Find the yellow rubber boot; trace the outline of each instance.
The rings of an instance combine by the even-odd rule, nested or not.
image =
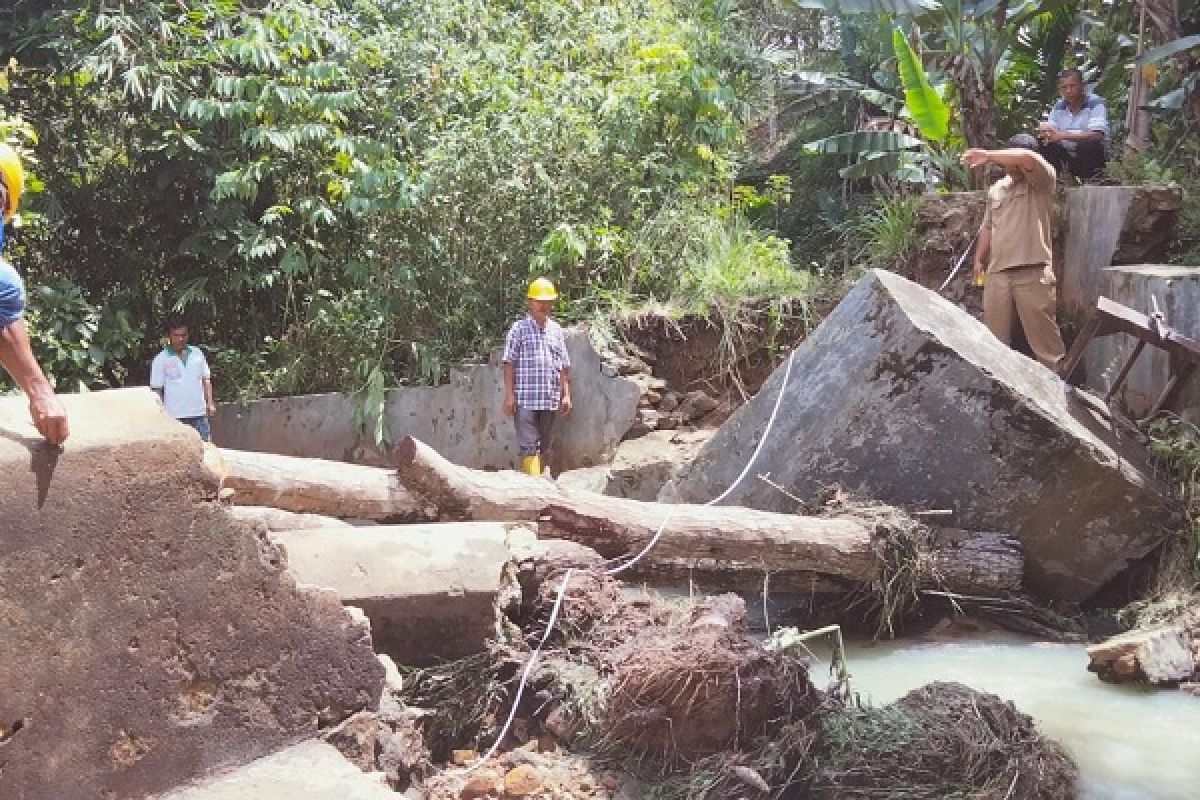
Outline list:
[[[540,456],[536,454],[535,455],[525,456],[522,457],[522,471],[527,474],[537,477],[541,477],[541,467]]]

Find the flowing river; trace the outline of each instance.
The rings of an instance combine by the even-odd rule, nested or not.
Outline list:
[[[1039,730],[1066,746],[1079,765],[1082,778],[1081,800],[1194,800],[1200,797],[1200,700],[1177,691],[1124,688],[1105,684],[1085,669],[1088,662],[1083,645],[1044,644],[1009,636],[988,634],[956,641],[929,643],[914,642],[852,643],[847,648],[852,690],[877,705],[887,704],[920,685],[935,681],[956,681],[1013,701],[1019,709],[1037,719]],[[820,684],[816,668],[812,676]]]

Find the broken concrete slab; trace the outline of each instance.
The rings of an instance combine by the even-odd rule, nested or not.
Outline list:
[[[712,431],[699,431],[689,432],[668,430],[652,432],[639,438],[627,440],[620,445],[608,470],[608,479],[602,491],[608,495],[646,501],[654,501],[662,487],[670,480],[681,465],[691,460],[711,435]]]
[[[487,640],[496,638],[502,609],[521,600],[514,558],[507,544],[509,524],[485,522],[301,530],[271,534],[287,551],[289,568],[301,583],[334,589],[343,603],[361,608],[370,619],[376,649],[404,665],[426,665],[483,651]]]
[[[1118,440],[1050,371],[999,343],[982,325],[948,301],[893,273],[873,269],[792,356],[792,369],[777,419],[753,467],[725,502],[766,510],[791,512],[830,483],[912,510],[953,509],[949,523],[961,528],[1007,532],[1019,537],[1026,554],[1026,587],[1047,598],[1085,600],[1128,564],[1152,550],[1175,520],[1171,506],[1150,476],[1143,451]],[[753,400],[739,409],[664,490],[660,500],[705,503],[725,491],[744,468],[759,441],[785,378],[782,365]]]
[[[1183,335],[1200,341],[1200,267],[1153,265],[1144,264],[1109,268],[1102,272],[1102,295],[1148,316],[1157,309],[1164,313],[1167,325]],[[1171,371],[1170,358],[1166,352],[1154,347],[1145,347],[1115,398],[1123,410],[1134,418],[1144,417],[1149,412],[1167,384]],[[1138,341],[1123,333],[1094,339],[1087,349],[1084,360],[1088,386],[1106,395]],[[1200,421],[1200,376],[1194,376],[1181,390],[1171,409],[1190,421]]]
[[[195,432],[166,417],[148,388],[64,396],[73,432],[64,450],[48,447],[29,425],[23,397],[0,399],[0,654],[0,725],[6,732],[0,750],[3,796],[25,800],[135,799],[158,794],[220,768],[242,764],[317,733],[317,728],[378,704],[384,673],[372,650],[369,630],[353,622],[332,593],[299,590],[284,568],[279,550],[213,501],[218,487],[203,465],[201,442]]]
[[[1087,670],[1097,673],[1102,680],[1117,683],[1142,682],[1154,685],[1172,684],[1190,679],[1196,671],[1192,650],[1192,640],[1187,630],[1180,626],[1166,626],[1148,630],[1137,630],[1111,638],[1102,643],[1089,646],[1087,650],[1090,661]]]
[[[1137,264],[1164,257],[1173,235],[1175,221],[1182,206],[1182,190],[1177,187],[1151,186],[1085,186],[1066,190],[1064,195],[1059,242],[1060,262],[1055,266],[1059,281],[1058,298],[1060,311],[1069,319],[1081,322],[1094,305],[1103,287],[1103,271],[1114,264]]]
[[[456,463],[482,469],[514,468],[519,461],[512,419],[503,413],[503,380],[499,351],[485,364],[452,368],[447,384],[434,387],[411,387],[388,390],[385,402],[385,418],[393,442],[411,435],[428,442]],[[380,465],[390,464],[389,455],[377,449],[363,437],[354,421],[362,400],[344,393],[261,400],[250,404],[222,404],[213,422],[214,438],[222,447],[295,456]],[[570,357],[573,412],[556,424],[556,448],[549,463],[556,472],[605,463],[634,421],[640,390],[634,380],[605,374],[600,358],[583,329],[570,329],[565,336]]]
[[[318,740],[308,740],[198,785],[175,791],[162,797],[161,800],[266,800],[270,798],[285,798],[289,800],[394,800],[399,796],[388,786],[383,773],[365,773],[347,760],[334,746]]]

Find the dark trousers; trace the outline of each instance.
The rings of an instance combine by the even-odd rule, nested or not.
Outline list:
[[[551,445],[555,420],[557,412],[553,410],[534,410],[518,407],[515,420],[520,456],[547,455]]]
[[[1103,140],[1088,140],[1075,143],[1074,154],[1066,149],[1062,143],[1052,143],[1039,146],[1038,151],[1061,175],[1064,169],[1081,181],[1088,181],[1094,178],[1104,167],[1106,160],[1106,154]]]

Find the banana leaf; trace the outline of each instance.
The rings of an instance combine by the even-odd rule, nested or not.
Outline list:
[[[919,147],[923,144],[919,139],[906,134],[887,131],[858,131],[835,135],[807,143],[802,148],[808,153],[852,155],[903,150]]]
[[[839,170],[839,175],[845,180],[854,180],[881,175],[889,175],[907,182],[919,183],[924,181],[925,175],[920,166],[917,154],[908,152],[890,152],[886,153],[871,153],[854,164]]]
[[[864,100],[873,105],[883,109],[892,114],[904,116],[905,111],[904,104],[900,99],[881,91],[867,88],[859,91],[859,96]]]
[[[1200,34],[1180,38],[1145,52],[1135,60],[1135,64],[1140,66],[1148,63],[1157,62],[1196,47],[1200,47]]]
[[[949,134],[950,109],[930,83],[920,60],[912,48],[904,34],[898,27],[893,32],[893,45],[897,59],[899,73],[905,90],[905,100],[909,111],[922,134],[927,139],[939,142],[945,141]]]

